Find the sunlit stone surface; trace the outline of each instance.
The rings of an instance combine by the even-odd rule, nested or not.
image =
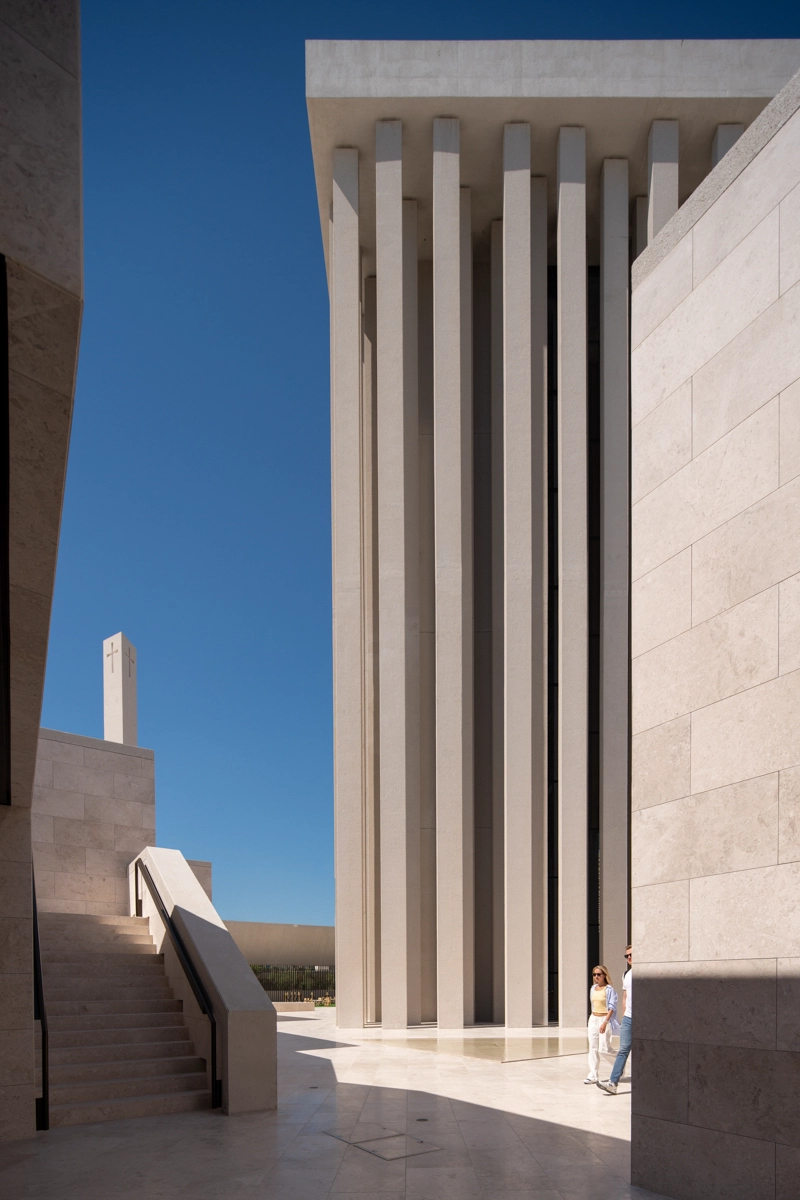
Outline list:
[[[377,1200],[656,1200],[657,1194],[628,1185],[630,1083],[624,1080],[615,1099],[581,1083],[586,1070],[583,1030],[562,1030],[562,1041],[573,1040],[580,1049],[566,1056],[502,1063],[493,1055],[462,1055],[463,1042],[497,1044],[497,1030],[439,1039],[439,1051],[406,1048],[394,1033],[382,1045],[380,1031],[336,1029],[334,1009],[279,1018],[279,1105],[277,1113],[240,1116],[230,1119],[208,1112],[58,1130],[35,1142],[0,1149],[0,1194],[46,1197],[58,1194],[59,1200],[106,1200],[124,1194],[164,1198],[197,1196],[217,1200],[324,1200],[328,1197]],[[389,1155],[395,1154],[399,1133],[438,1149],[404,1158],[384,1157],[341,1139],[378,1136]],[[543,1031],[542,1044],[554,1041]]]

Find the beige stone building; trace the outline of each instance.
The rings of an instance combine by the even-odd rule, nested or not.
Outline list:
[[[632,840],[633,928],[637,967],[632,1134],[632,1181],[668,1196],[790,1200],[800,1194],[800,1021],[800,326],[800,79],[797,74],[633,266],[632,331]]]
[[[800,1193],[797,1008],[800,1001],[800,511],[800,42],[572,43],[310,43],[308,50],[308,105],[331,299],[338,1001],[340,1025],[584,1024],[589,964],[617,965],[632,922],[635,963],[632,1183],[670,1197],[789,1200]]]
[[[585,1022],[588,965],[606,961],[618,973],[629,930],[630,638],[634,639],[634,731],[688,718],[658,683],[668,652],[653,648],[691,617],[641,606],[654,569],[686,573],[693,528],[688,517],[673,530],[668,507],[656,508],[634,552],[636,623],[630,628],[629,477],[630,265],[685,206],[800,65],[800,42],[310,42],[307,49],[307,99],[331,309],[337,956],[339,1021],[342,1026],[499,1023],[511,1027]],[[640,529],[654,488],[693,453],[684,427],[668,438],[669,407],[636,432],[632,487]],[[633,388],[669,388],[676,414],[692,406],[681,343],[650,362],[636,318]],[[654,312],[685,296],[661,287],[667,266],[655,278]],[[759,656],[762,597],[744,624]],[[703,647],[686,642],[686,671],[702,673]],[[712,622],[726,605],[716,594],[704,603]],[[639,712],[645,668],[652,712]],[[720,437],[709,416],[704,447]],[[717,331],[724,316],[713,310],[704,319]],[[756,314],[760,290],[746,301]]]

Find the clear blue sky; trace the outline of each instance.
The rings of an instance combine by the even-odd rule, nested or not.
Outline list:
[[[225,918],[320,923],[333,921],[328,340],[327,298],[304,100],[304,38],[692,37],[799,36],[800,20],[787,2],[557,5],[515,2],[283,3],[261,0],[86,0],[82,4],[85,214],[85,314],[43,717],[45,726],[102,737],[101,640],[122,628],[139,649],[140,743],[156,750],[158,842],[214,862],[215,902]]]

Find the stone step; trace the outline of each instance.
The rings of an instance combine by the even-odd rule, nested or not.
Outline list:
[[[97,961],[88,962],[84,955],[80,961],[49,961],[43,964],[43,972],[45,983],[52,981],[57,983],[64,979],[111,979],[136,983],[139,979],[164,978],[163,955],[92,955]]]
[[[192,1058],[194,1049],[187,1032],[183,1040],[177,1041],[178,1030],[168,1029],[175,1040],[124,1043],[109,1043],[98,1045],[90,1044],[55,1048],[50,1046],[50,1058],[51,1070],[62,1065],[77,1064],[82,1065],[113,1062],[118,1063],[157,1059],[164,1061],[171,1058]]]
[[[68,927],[73,929],[112,928],[149,928],[149,919],[145,917],[139,917],[121,914],[75,914],[56,912],[49,912],[40,914],[40,926],[48,928],[56,926]]]
[[[170,1015],[170,1023],[165,1021],[157,1025],[107,1027],[97,1028],[90,1026],[50,1029],[49,1043],[51,1051],[91,1047],[98,1048],[109,1046],[137,1046],[155,1043],[190,1042],[189,1031],[182,1023],[176,1024]],[[74,1020],[77,1018],[61,1018],[61,1020]]]
[[[40,937],[40,945],[43,950],[75,948],[92,952],[108,947],[113,947],[154,944],[148,931],[128,933],[113,933],[107,934],[100,931],[89,936],[65,931],[64,933],[50,932],[42,933]]]
[[[181,1092],[195,1092],[208,1089],[206,1074],[202,1072],[175,1074],[137,1078],[108,1078],[88,1082],[61,1084],[50,1087],[51,1103],[56,1105],[79,1104],[91,1101],[103,1101],[122,1098]]]
[[[137,942],[129,941],[95,943],[91,947],[73,942],[61,942],[51,945],[41,944],[42,962],[95,961],[104,958],[112,959],[117,956],[150,956],[158,953],[152,940],[147,942],[141,941]]]
[[[150,1027],[182,1026],[183,1016],[180,1010],[169,1012],[160,1012],[82,1013],[48,1016],[49,1028],[54,1031],[97,1030],[106,1029],[131,1029]]]
[[[97,977],[86,979],[77,978],[57,980],[45,979],[44,984],[45,1001],[49,1012],[51,1003],[62,1001],[95,1000],[118,1000],[124,998],[140,1000],[173,999],[173,993],[163,974],[153,975],[152,979],[118,980],[108,977]]]
[[[125,996],[118,999],[79,999],[46,1001],[48,1017],[70,1016],[82,1014],[91,1015],[177,1013],[182,1012],[182,1001],[170,998],[141,999]]]
[[[39,913],[39,929],[55,926],[68,926],[74,928],[96,926],[127,926],[149,929],[149,919],[144,917],[121,915],[113,915],[52,913]]]
[[[51,1086],[111,1080],[158,1079],[163,1076],[194,1074],[205,1075],[205,1059],[184,1054],[180,1056],[147,1058],[128,1060],[112,1060],[51,1065],[50,1070]]]
[[[164,971],[164,957],[157,952],[145,918],[87,916],[75,914],[48,914],[40,926],[50,1038],[50,1119],[51,1127],[210,1108],[206,1061],[197,1054],[184,1022],[182,1002],[175,998]],[[36,1078],[41,1079],[41,1065],[37,1058]]]
[[[124,962],[131,959],[144,957],[163,961],[163,954],[157,953],[155,945],[106,946],[102,951],[81,951],[71,947],[46,951],[42,948],[42,956],[43,968],[56,963],[84,963],[89,964],[110,962],[118,959]]]
[[[210,1107],[210,1090],[205,1088],[201,1091],[182,1092],[85,1102],[80,1104],[50,1104],[50,1128],[144,1116],[154,1116],[205,1109]]]
[[[136,983],[139,977],[165,977],[163,956],[137,953],[129,954],[95,954],[82,956],[82,961],[43,961],[43,974],[45,979],[51,978],[55,983],[63,979],[96,979],[100,982],[107,980],[118,980],[123,983]]]
[[[50,923],[47,922],[40,924],[40,936],[45,937],[61,936],[90,939],[101,938],[150,936],[149,920],[122,923],[71,922],[62,920]]]

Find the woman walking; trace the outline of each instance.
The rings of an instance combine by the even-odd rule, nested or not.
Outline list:
[[[606,967],[599,965],[592,970],[592,985],[589,993],[591,1012],[588,1023],[589,1052],[588,1057],[588,1076],[584,1081],[585,1085],[598,1083],[598,1072],[601,1053],[610,1059],[613,1055],[610,1041],[612,1034],[617,1033],[620,1027],[616,1017],[618,1005],[618,997]]]

